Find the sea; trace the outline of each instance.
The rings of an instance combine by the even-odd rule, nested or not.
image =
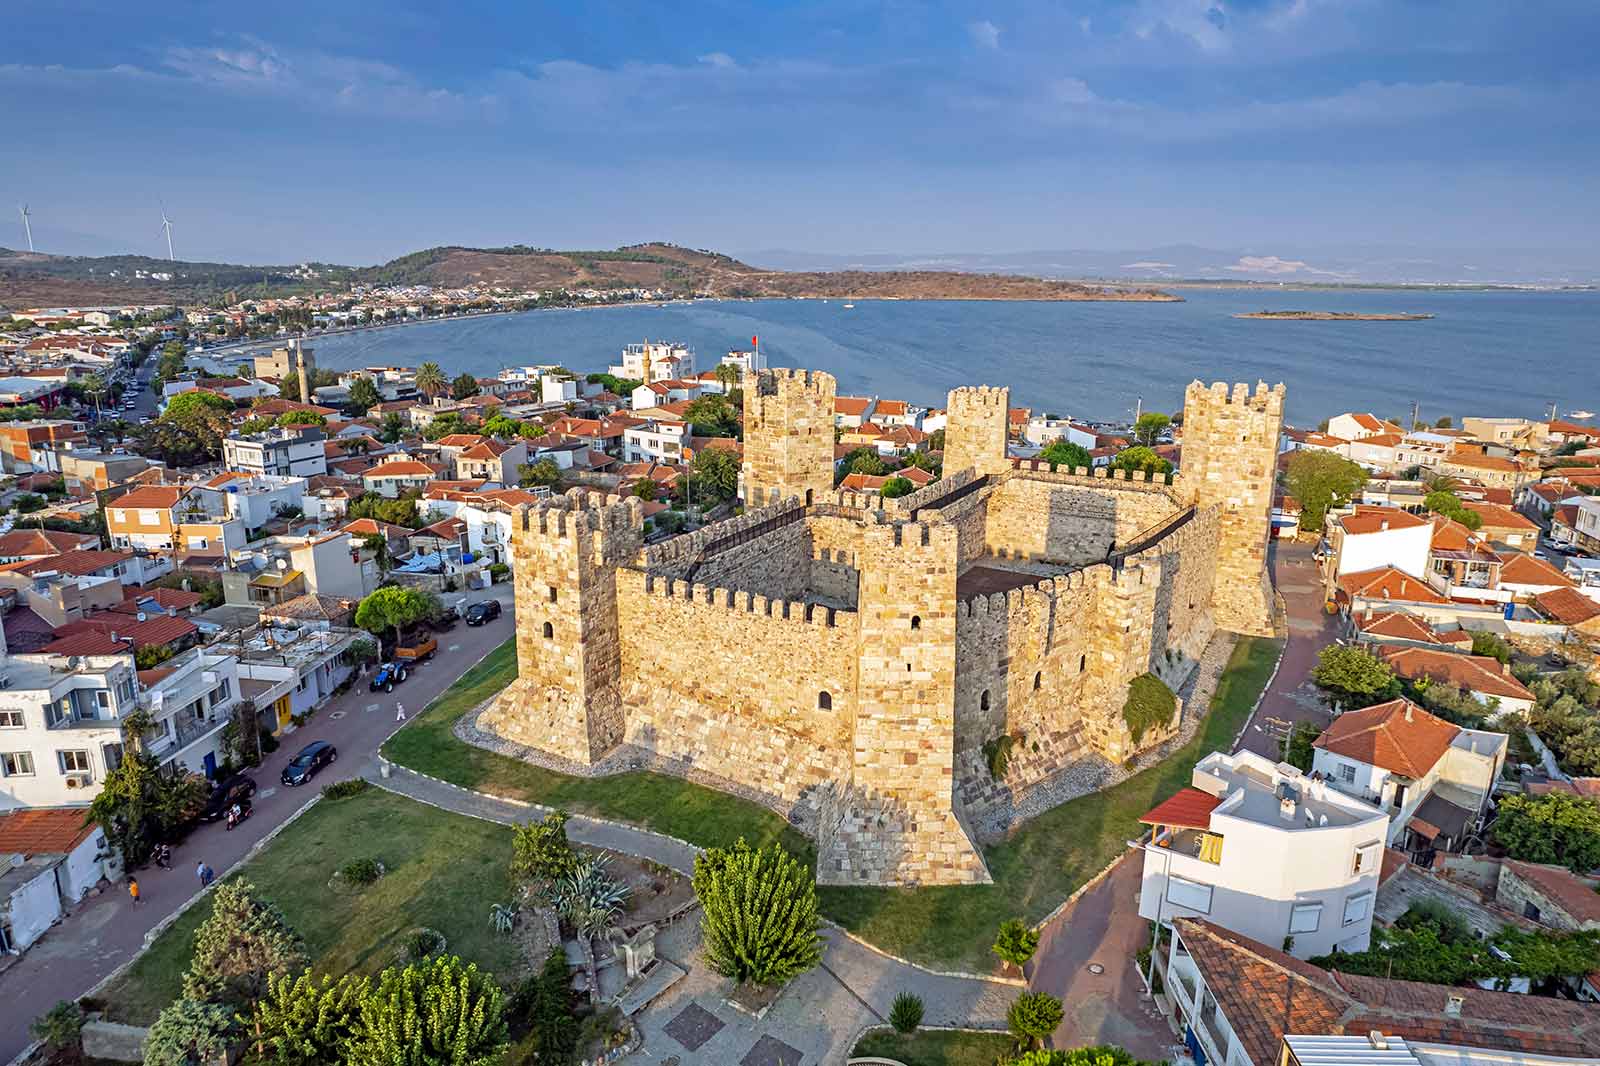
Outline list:
[[[949,388],[970,384],[1010,385],[1013,405],[1084,420],[1125,422],[1136,408],[1171,412],[1181,408],[1183,389],[1192,379],[1286,383],[1288,422],[1305,427],[1348,409],[1408,420],[1414,403],[1423,419],[1485,415],[1536,417],[1600,408],[1600,292],[1266,289],[1180,289],[1185,302],[852,301],[824,300],[703,301],[541,311],[437,321],[319,337],[311,342],[318,366],[331,369],[437,362],[452,376],[463,371],[489,377],[507,366],[556,363],[584,372],[604,369],[630,341],[671,340],[695,347],[701,370],[757,337],[770,365],[821,369],[836,375],[840,394],[873,395],[941,407]],[[1263,310],[1418,312],[1436,316],[1424,321],[1283,321],[1236,319],[1233,314]]]

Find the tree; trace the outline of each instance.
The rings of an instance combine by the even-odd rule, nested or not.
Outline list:
[[[1171,724],[1177,708],[1176,697],[1170,688],[1154,674],[1148,672],[1134,678],[1130,681],[1122,712],[1133,743],[1137,745],[1150,728],[1164,728]]]
[[[414,494],[408,494],[393,498],[385,497],[380,494],[368,492],[358,497],[348,505],[346,518],[351,521],[364,518],[412,529],[420,528],[423,523],[418,508],[418,497]]]
[[[433,616],[435,612],[433,600],[418,589],[402,586],[380,587],[362,600],[357,609],[355,617],[356,625],[377,635],[388,629],[393,629],[397,644],[403,630]]]
[[[570,873],[578,859],[566,834],[565,826],[569,818],[567,811],[558,809],[548,813],[540,821],[521,824],[514,827],[512,844],[513,852],[510,869],[513,878],[524,881],[553,882]]]
[[[1293,453],[1288,466],[1285,482],[1286,490],[1302,505],[1300,528],[1312,532],[1321,532],[1328,511],[1335,506],[1344,506],[1367,481],[1367,472],[1357,464],[1330,452],[1302,449]]]
[[[268,978],[276,974],[285,974],[305,966],[305,944],[275,905],[258,896],[252,883],[242,880],[220,882],[214,895],[211,913],[195,932],[193,957],[183,980],[184,997],[196,1001],[221,1003],[242,1009],[256,1004],[267,991]]]
[[[336,981],[326,974],[318,981],[308,969],[296,976],[285,973],[270,976],[266,993],[256,1005],[251,1021],[260,1061],[277,1066],[313,1066],[344,1061],[360,1032],[361,1002],[370,990],[370,979],[349,973]]]
[[[857,473],[869,476],[880,476],[885,472],[885,468],[882,458],[874,448],[862,446],[845,455],[845,468],[848,473]]]
[[[1486,631],[1471,631],[1472,654],[1493,658],[1503,665],[1509,664],[1515,651],[1511,643],[1496,634]]]
[[[274,423],[278,426],[288,428],[302,426],[322,426],[326,424],[326,416],[315,411],[307,410],[287,411],[277,417]]]
[[[524,487],[553,487],[561,482],[561,468],[552,460],[547,458],[531,464],[522,464],[519,468],[519,482]]]
[[[1482,518],[1478,513],[1468,510],[1452,490],[1440,488],[1430,491],[1424,498],[1424,505],[1430,512],[1440,514],[1473,530],[1481,528]]]
[[[463,967],[459,958],[439,956],[427,961],[385,970],[361,1000],[360,1031],[345,1062],[353,1066],[499,1066],[509,1042],[500,986],[474,964]]]
[[[631,490],[632,495],[647,501],[655,500],[659,491],[659,483],[648,477],[640,477],[633,484]]]
[[[915,485],[908,478],[896,476],[888,479],[881,488],[880,495],[885,498],[892,499],[907,495],[915,491]]]
[[[1114,457],[1111,463],[1113,469],[1160,474],[1170,473],[1173,467],[1171,462],[1157,454],[1152,448],[1145,446],[1136,446],[1124,450]]]
[[[1020,1041],[1036,1047],[1059,1026],[1064,1015],[1062,1003],[1058,998],[1043,992],[1024,992],[1012,1003],[1007,1014],[1008,1028]]]
[[[1502,796],[1494,829],[1495,838],[1514,860],[1563,865],[1578,873],[1585,873],[1600,865],[1600,804],[1593,799],[1552,792],[1542,797],[1513,794]]]
[[[1300,722],[1295,724],[1289,735],[1282,743],[1282,756],[1284,761],[1309,774],[1312,769],[1314,758],[1314,742],[1322,732],[1309,722]]]
[[[693,400],[685,411],[685,420],[691,424],[693,435],[705,437],[737,437],[739,429],[739,413],[723,394],[709,393]]]
[[[770,986],[781,984],[819,964],[821,957],[816,889],[811,873],[774,842],[755,852],[741,837],[732,848],[709,849],[696,857],[692,883],[702,909],[702,925],[707,963],[717,972],[741,982]]]
[[[58,1053],[77,1048],[85,1020],[83,1011],[75,1001],[61,1000],[31,1023],[29,1029],[31,1035],[42,1043],[50,1050]]]
[[[497,438],[517,437],[523,424],[503,414],[496,414],[484,422],[480,427],[480,432],[485,435]]]
[[[1434,426],[1441,429],[1450,428],[1454,425],[1450,416],[1442,416],[1435,421]]]
[[[449,385],[442,371],[437,363],[430,361],[421,364],[416,372],[415,383],[417,390],[431,399],[449,390]]]
[[[215,1062],[225,1056],[237,1033],[237,1025],[234,1011],[225,1005],[186,998],[179,998],[162,1010],[150,1031],[144,1049],[144,1066],[191,1066],[195,1063]]]
[[[379,439],[386,443],[396,443],[403,437],[407,423],[398,412],[390,411],[384,414],[379,433]]]
[[[430,441],[436,441],[446,436],[473,432],[472,428],[458,412],[448,411],[434,417],[423,430],[423,437]]]
[[[1052,471],[1063,468],[1069,472],[1080,468],[1087,469],[1093,465],[1092,457],[1087,449],[1080,445],[1059,439],[1052,442],[1041,451],[1038,458],[1049,464]]]
[[[1389,665],[1363,648],[1356,646],[1329,645],[1320,650],[1318,665],[1311,671],[1311,678],[1317,685],[1330,693],[1330,699],[1338,709],[1347,710],[1369,706],[1393,697],[1398,691],[1399,686]]]
[[[203,783],[192,775],[169,776],[160,772],[159,764],[143,748],[141,721],[131,716],[124,724],[124,737],[130,749],[116,768],[106,773],[101,789],[88,808],[88,819],[101,827],[108,841],[120,852],[127,867],[136,867],[147,861],[156,843],[178,837],[181,828],[203,808],[207,792]]]
[[[1146,412],[1140,415],[1135,425],[1134,430],[1135,439],[1140,443],[1146,445],[1153,445],[1171,424],[1171,419],[1168,415],[1158,412]]]
[[[1036,952],[1040,937],[1038,932],[1029,928],[1021,918],[1011,918],[1002,922],[999,927],[996,940],[991,950],[997,956],[1005,962],[1016,967],[1020,971]]]
[[[901,1034],[909,1034],[915,1031],[921,1023],[924,1015],[924,1004],[922,998],[914,994],[902,992],[895,997],[891,1004],[889,1020],[894,1029]]]
[[[1037,1049],[1026,1052],[1019,1057],[1008,1061],[1007,1066],[1155,1066],[1155,1064],[1136,1059],[1123,1048],[1107,1045],[1065,1050],[1053,1050]]]
[[[519,1043],[530,1051],[532,1056],[527,1061],[558,1064],[571,1062],[579,1041],[579,1024],[574,1015],[569,971],[564,951],[559,946],[550,952],[540,970],[520,983],[507,1001],[506,1013],[510,1020],[526,1032]]]
[[[382,402],[381,394],[370,377],[363,375],[354,380],[349,387],[349,405],[356,413],[364,415],[368,410]]]
[[[451,390],[452,398],[456,400],[464,400],[479,393],[480,387],[475,376],[468,372],[463,372],[451,381]]]
[[[691,477],[694,481],[695,497],[703,505],[711,500],[730,500],[737,494],[740,471],[740,460],[734,452],[721,448],[703,448],[696,454],[691,466]]]
[[[161,418],[177,422],[196,416],[207,417],[214,413],[226,416],[231,415],[235,408],[233,401],[215,393],[199,390],[192,390],[175,395],[168,400]]]

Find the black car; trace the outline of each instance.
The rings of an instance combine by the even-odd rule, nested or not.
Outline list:
[[[465,619],[468,626],[477,626],[482,625],[500,616],[502,612],[501,604],[496,600],[488,600],[475,603],[468,607],[465,614]]]
[[[205,822],[215,821],[221,819],[229,807],[236,803],[244,803],[257,792],[257,783],[246,774],[237,774],[216,786],[212,792],[201,812],[200,819]]]
[[[337,749],[326,741],[317,741],[308,745],[295,755],[282,772],[281,780],[284,785],[291,787],[307,783],[325,766],[337,761]]]

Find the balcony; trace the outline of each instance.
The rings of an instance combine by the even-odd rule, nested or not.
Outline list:
[[[199,719],[187,716],[175,717],[172,721],[172,729],[170,733],[152,738],[147,735],[147,749],[153,757],[163,760],[220,731],[231,719],[231,713],[214,711],[207,716]]]

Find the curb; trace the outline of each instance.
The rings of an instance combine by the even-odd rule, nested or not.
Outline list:
[[[1045,917],[1030,927],[1035,931],[1042,932],[1043,928],[1056,919],[1069,908],[1083,895],[1111,874],[1119,864],[1127,858],[1127,852],[1123,851],[1114,859],[1049,912]]]
[[[1244,723],[1234,737],[1231,750],[1237,751],[1241,742],[1263,704],[1267,695],[1280,671],[1287,652],[1289,637],[1284,639],[1272,672],[1264,685]],[[1259,639],[1277,639],[1275,638],[1255,638]]]
[[[946,971],[933,969],[892,954],[879,948],[829,919],[822,919],[823,924],[829,928],[835,930],[851,941],[877,955],[926,974],[939,977],[1026,988],[1027,984],[1026,980],[990,975],[982,975],[965,971]]]
[[[1008,1029],[997,1027],[991,1028],[962,1026],[918,1025],[917,1031],[951,1032],[1008,1035]],[[873,1056],[857,1057],[846,1053],[844,1060],[845,1066],[903,1066],[899,1060]],[[875,1023],[861,1028],[850,1041],[849,1046],[852,1050],[868,1034],[881,1031],[894,1031],[893,1026],[886,1023]]]

